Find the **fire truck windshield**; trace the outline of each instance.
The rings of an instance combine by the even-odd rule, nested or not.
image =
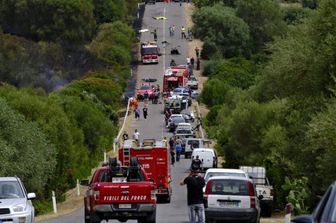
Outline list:
[[[157,54],[157,48],[155,47],[145,47],[147,48],[142,48],[142,54]]]

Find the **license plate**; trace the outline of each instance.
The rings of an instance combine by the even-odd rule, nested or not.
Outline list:
[[[239,202],[232,202],[220,201],[219,204],[219,206],[229,208],[234,208],[239,206],[238,203]]]
[[[127,209],[132,207],[131,204],[119,204],[119,208],[122,209]]]

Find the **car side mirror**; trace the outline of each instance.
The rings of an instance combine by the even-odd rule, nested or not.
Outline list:
[[[158,56],[162,56],[162,53],[158,53]]]
[[[87,179],[82,179],[84,180],[80,180],[80,185],[85,186],[89,186],[89,180]]]
[[[302,215],[300,216],[294,217],[291,221],[291,222],[296,223],[314,223],[314,219],[313,218],[311,215]]]
[[[36,198],[36,194],[34,193],[28,193],[27,196],[28,200],[30,200]]]
[[[155,183],[154,179],[152,178],[150,178],[149,181],[153,183]]]
[[[263,195],[259,195],[258,198],[260,200],[261,200],[265,197]]]

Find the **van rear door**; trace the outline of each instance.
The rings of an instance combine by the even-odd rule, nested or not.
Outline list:
[[[210,179],[207,186],[206,192],[208,196],[208,207],[217,208],[250,208],[251,204],[250,202],[248,180],[228,179]]]

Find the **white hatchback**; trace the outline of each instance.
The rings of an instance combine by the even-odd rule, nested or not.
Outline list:
[[[212,177],[207,181],[205,189],[204,197],[206,205],[205,213],[207,222],[217,221],[226,222],[239,222],[260,223],[260,209],[259,200],[257,197],[254,185],[252,180],[248,178],[244,177],[230,176],[215,176],[217,177]]]

